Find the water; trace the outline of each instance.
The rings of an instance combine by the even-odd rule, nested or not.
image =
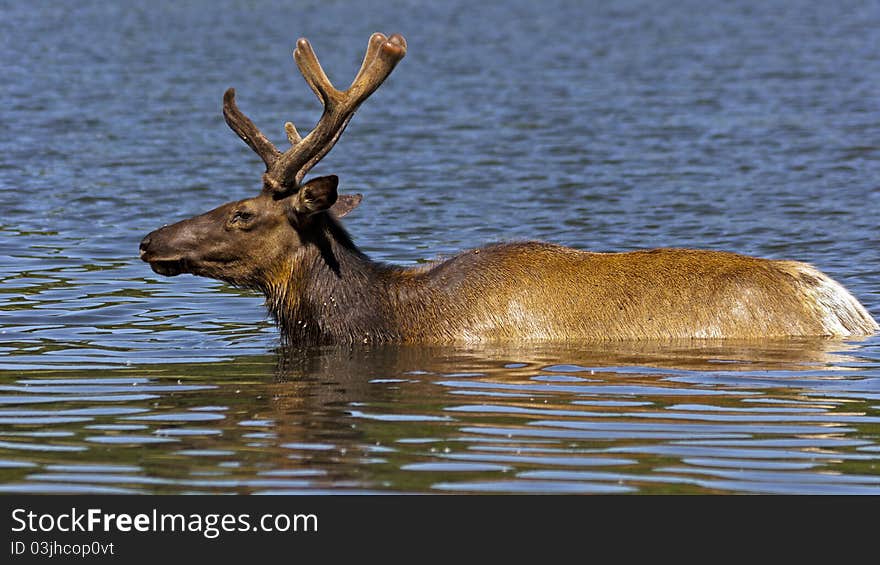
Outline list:
[[[324,348],[283,351],[257,297],[205,279],[158,277],[136,258],[140,237],[159,226],[257,192],[262,164],[223,123],[219,105],[224,88],[235,86],[241,108],[278,143],[285,119],[307,131],[321,111],[289,57],[297,36],[309,36],[330,77],[341,84],[354,75],[370,32],[405,33],[410,47],[407,57],[360,111],[331,155],[313,172],[340,174],[343,190],[364,192],[364,204],[345,221],[358,243],[376,259],[409,265],[493,241],[537,238],[597,251],[682,245],[809,261],[846,285],[876,315],[880,312],[880,248],[875,220],[880,206],[880,8],[874,3],[688,3],[512,2],[481,8],[468,3],[227,3],[11,3],[0,13],[0,127],[0,492],[203,492],[880,493],[880,339],[675,343]]]

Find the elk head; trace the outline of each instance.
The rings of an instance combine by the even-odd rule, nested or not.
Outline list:
[[[309,42],[303,38],[299,39],[293,56],[304,78],[323,104],[324,110],[315,128],[303,139],[291,122],[284,123],[291,147],[282,153],[236,106],[234,89],[227,90],[223,99],[223,112],[226,122],[250,148],[260,156],[266,166],[261,193],[256,197],[226,204],[206,213],[154,231],[145,237],[140,245],[140,255],[157,273],[168,276],[186,273],[218,279],[239,286],[264,290],[280,269],[288,268],[298,250],[319,240],[323,224],[347,213],[360,203],[361,195],[337,195],[337,176],[318,177],[303,183],[304,175],[331,150],[361,103],[379,87],[406,53],[406,40],[400,35],[387,36],[377,32],[371,36],[362,65],[350,87],[342,92],[332,85],[319,63]]]

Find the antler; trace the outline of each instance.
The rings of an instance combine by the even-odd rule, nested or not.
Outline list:
[[[370,38],[363,62],[354,80],[347,90],[341,91],[334,87],[323,70],[309,42],[303,38],[299,38],[293,56],[306,81],[324,105],[324,111],[316,126],[305,138],[301,138],[294,125],[288,121],[284,127],[292,147],[282,154],[238,108],[235,102],[235,91],[231,87],[224,95],[223,111],[226,122],[250,148],[259,155],[266,165],[266,172],[263,176],[264,190],[272,192],[284,192],[298,188],[304,177],[333,147],[359,106],[382,84],[406,53],[407,45],[403,36],[398,34],[387,37],[380,33],[374,33]]]
[[[262,133],[251,120],[240,111],[235,102],[235,88],[230,88],[224,93],[223,102],[223,113],[226,122],[235,133],[255,152],[260,156],[266,165],[268,171],[277,159],[282,154]]]

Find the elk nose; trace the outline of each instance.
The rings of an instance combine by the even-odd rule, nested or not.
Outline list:
[[[141,258],[143,257],[151,242],[151,235],[147,235],[140,243],[139,249]]]

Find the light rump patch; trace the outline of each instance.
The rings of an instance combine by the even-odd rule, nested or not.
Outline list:
[[[877,323],[860,303],[840,284],[809,264],[801,263],[794,263],[794,268],[801,282],[807,303],[819,318],[825,331],[824,335],[843,337],[868,333],[880,329]]]

